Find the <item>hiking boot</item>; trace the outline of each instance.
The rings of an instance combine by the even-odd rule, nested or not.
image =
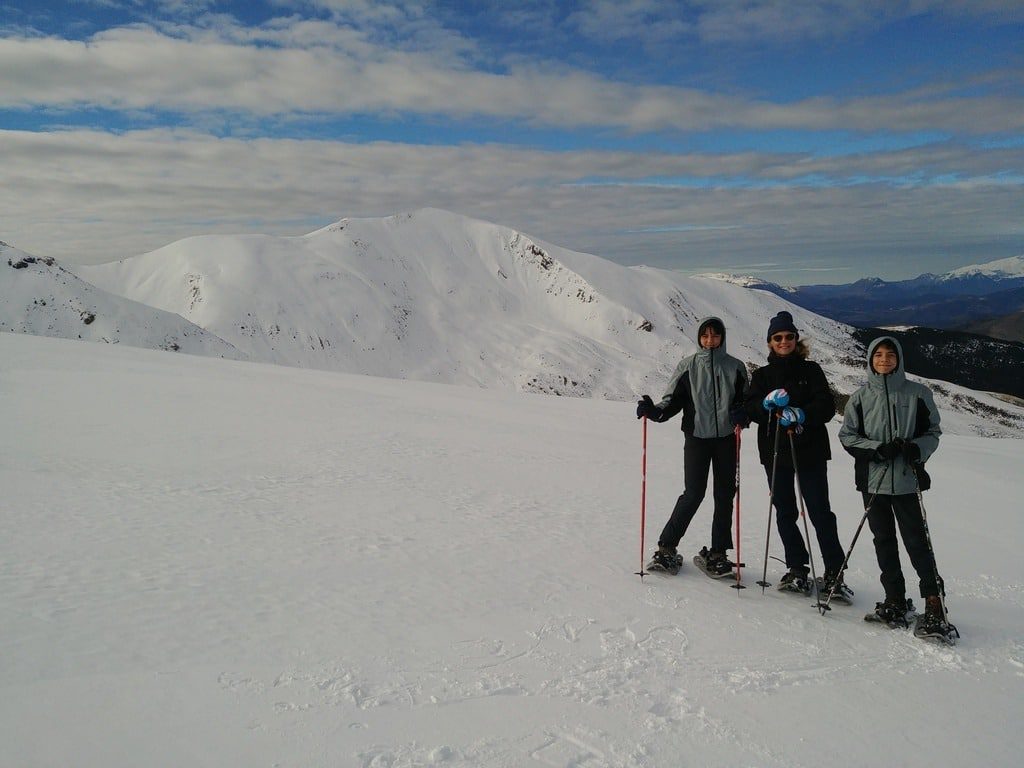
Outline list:
[[[941,599],[938,595],[925,597],[925,613],[917,617],[914,629],[915,636],[923,638],[937,639],[951,646],[960,635],[956,627],[948,622]]]
[[[908,618],[913,612],[913,605],[911,601],[901,597],[887,597],[885,601],[876,603],[875,612],[865,616],[865,620],[885,623],[891,627],[900,627],[905,628],[909,626]]]
[[[839,600],[850,604],[854,593],[845,583],[842,571],[828,569],[821,581],[819,589],[819,595],[826,598],[831,594],[833,600]]]
[[[777,589],[784,591],[800,592],[806,594],[810,593],[811,585],[808,577],[809,569],[805,566],[793,566],[781,579]]]
[[[674,575],[678,573],[682,564],[682,558],[678,553],[675,547],[670,547],[659,544],[658,550],[654,554],[648,566],[648,570],[655,571],[663,571]]]
[[[706,547],[701,549],[700,556],[705,559],[706,569],[709,575],[716,576],[723,576],[729,574],[733,569],[735,564],[729,561],[724,552],[709,551]]]

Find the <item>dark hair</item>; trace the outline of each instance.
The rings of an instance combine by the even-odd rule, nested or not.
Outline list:
[[[902,364],[900,353],[895,341],[889,337],[884,337],[873,346],[871,354],[871,359],[868,360],[868,367],[870,372],[878,373],[874,366],[873,358],[875,353],[880,349],[887,349],[897,356],[897,366]]]

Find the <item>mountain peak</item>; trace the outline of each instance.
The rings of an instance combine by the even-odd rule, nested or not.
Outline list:
[[[1024,254],[992,261],[977,265],[971,265],[959,268],[946,273],[942,277],[946,279],[952,279],[976,276],[986,276],[998,279],[1024,277]]]
[[[763,290],[656,269],[639,270],[541,241],[511,228],[435,208],[424,208],[380,218],[345,218],[303,237],[209,235],[180,240],[155,251],[111,264],[75,268],[74,273],[99,289],[185,320],[219,340],[228,351],[254,361],[387,377],[564,395],[631,400],[639,393],[661,391],[679,360],[695,350],[698,319],[711,315],[721,317],[730,334],[730,353],[752,366],[764,363],[764,327],[779,310],[791,311],[801,332],[814,340],[816,356],[838,391],[849,392],[861,384],[863,372],[859,348],[847,328]],[[39,314],[22,302],[23,313]]]
[[[505,229],[498,225],[444,209],[429,207],[423,207],[415,209],[379,217],[344,217],[333,223],[307,234],[307,237],[325,233],[344,231],[345,229],[358,224],[369,226],[381,225],[388,226],[400,225],[414,221],[421,223],[426,222],[438,226],[450,227],[454,224],[464,225],[469,224],[483,225],[499,229]]]

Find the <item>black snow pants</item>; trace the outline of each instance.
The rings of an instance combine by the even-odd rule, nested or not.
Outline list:
[[[887,599],[900,600],[905,598],[906,586],[901,564],[896,530],[898,525],[907,553],[918,576],[921,597],[925,598],[939,594],[934,557],[928,545],[923,516],[916,494],[892,495],[877,494],[867,511],[869,526],[874,536],[874,543],[877,559],[881,572],[880,579]],[[866,493],[862,495],[866,506],[871,496]]]
[[[713,487],[714,509],[712,529],[711,551],[724,553],[733,547],[731,528],[732,502],[735,494],[736,444],[734,435],[720,438],[699,438],[687,435],[685,439],[683,458],[684,462],[684,493],[678,498],[672,513],[659,538],[659,544],[674,547],[678,545],[706,494],[709,469],[713,469]]]
[[[838,537],[836,517],[830,506],[826,461],[801,466],[799,473],[780,462],[775,471],[775,482],[772,498],[776,513],[776,525],[784,546],[787,567],[808,567],[809,556],[802,531],[799,525],[799,509],[795,486],[798,479],[806,507],[807,514],[814,529],[826,571],[837,572],[842,565],[845,555]],[[770,483],[773,469],[766,465],[765,470]]]

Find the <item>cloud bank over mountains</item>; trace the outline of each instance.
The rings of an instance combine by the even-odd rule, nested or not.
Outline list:
[[[842,283],[870,273],[896,279],[1014,255],[1024,249],[1018,213],[1024,206],[1024,73],[1017,52],[1024,9],[1012,2],[703,2],[556,2],[458,5],[415,1],[137,2],[108,0],[55,6],[13,2],[0,33],[0,152],[5,158],[0,196],[4,235],[31,252],[83,264],[123,258],[187,236],[212,232],[296,235],[330,222],[337,209],[368,217],[431,205],[491,220],[626,264],[643,263],[694,272],[715,270],[782,272],[765,277],[795,284],[830,276]]]

